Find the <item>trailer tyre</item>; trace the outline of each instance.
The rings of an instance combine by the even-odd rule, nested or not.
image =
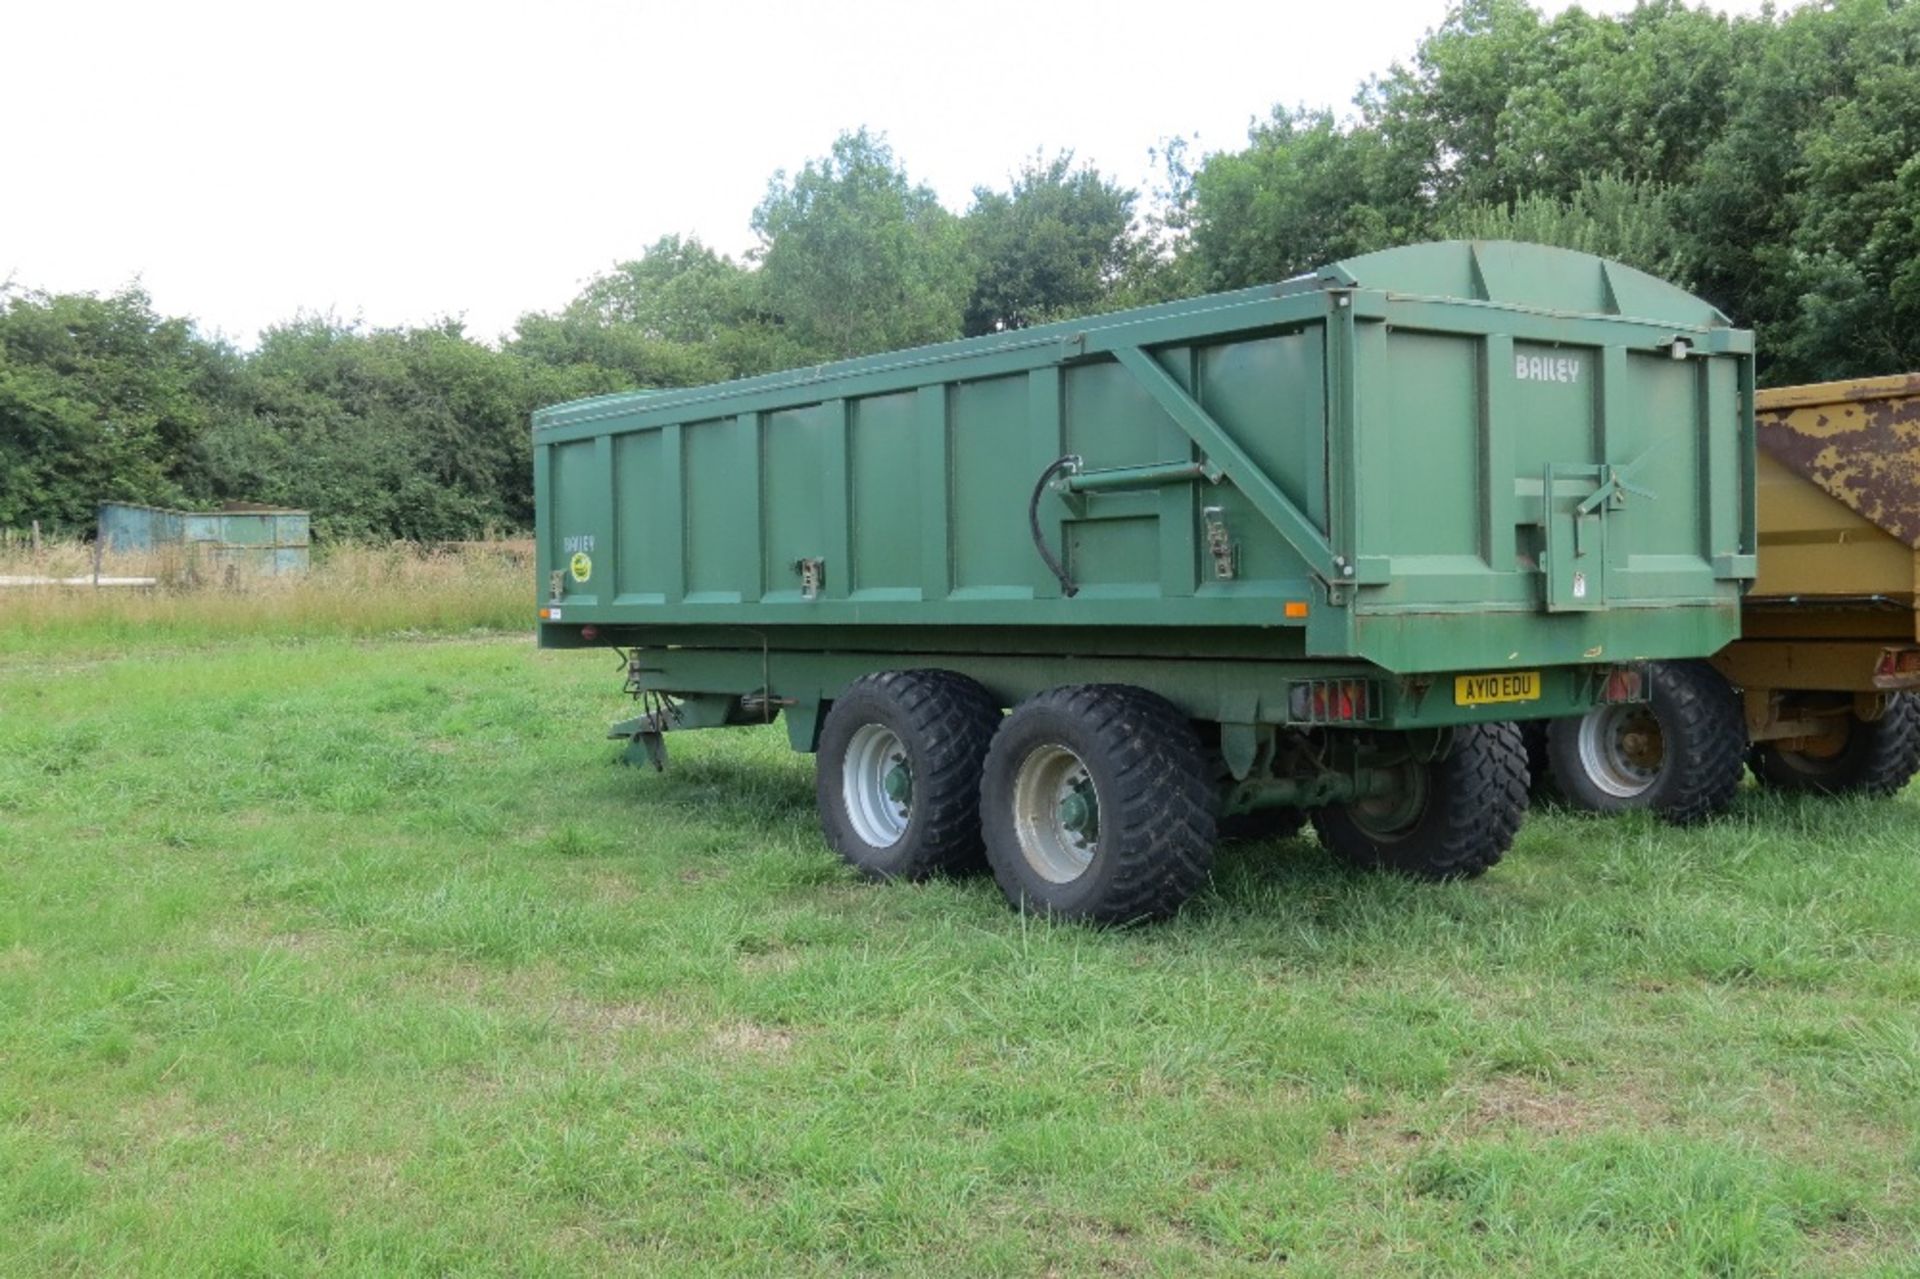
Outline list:
[[[1169,916],[1207,880],[1217,831],[1208,763],[1192,724],[1175,706],[1153,693],[1122,685],[1082,685],[1051,689],[1022,702],[1002,723],[989,750],[980,794],[987,859],[1006,898],[1019,909],[1090,922],[1124,924]]]
[[[1404,783],[1394,794],[1316,810],[1311,819],[1324,847],[1355,866],[1390,870],[1422,879],[1443,880],[1477,876],[1501,860],[1511,845],[1528,809],[1528,781],[1525,746],[1516,723],[1491,723],[1456,728],[1448,753],[1434,762],[1410,760],[1402,766]]]
[[[1849,715],[1846,741],[1837,752],[1825,756],[1784,749],[1768,742],[1754,747],[1749,763],[1757,781],[1776,789],[1830,795],[1854,795],[1881,798],[1899,793],[1920,770],[1920,697],[1910,693],[1892,694],[1880,719],[1868,722]]]
[[[1747,743],[1746,725],[1738,695],[1724,677],[1703,661],[1654,662],[1649,669],[1650,699],[1647,703],[1596,707],[1584,716],[1551,721],[1548,731],[1549,766],[1555,791],[1572,805],[1600,813],[1649,808],[1671,823],[1684,825],[1703,820],[1731,804],[1740,780]]]
[[[871,878],[916,880],[976,868],[981,861],[979,791],[982,763],[1002,714],[993,697],[977,682],[949,671],[919,670],[878,673],[857,679],[832,703],[821,729],[816,776],[816,801],[826,839],[852,866]]]
[[[1517,722],[1525,750],[1531,794],[1537,799],[1545,800],[1555,798],[1557,793],[1553,785],[1548,754],[1548,720],[1530,720]]]
[[[1299,807],[1286,806],[1261,809],[1219,817],[1216,822],[1219,842],[1264,842],[1290,839],[1298,835],[1307,823],[1307,814]]]

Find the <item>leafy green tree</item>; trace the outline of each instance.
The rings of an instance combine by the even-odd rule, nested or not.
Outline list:
[[[1438,218],[1434,233],[1445,238],[1521,240],[1580,250],[1622,262],[1689,288],[1692,268],[1690,240],[1671,191],[1656,184],[1633,182],[1611,174],[1585,178],[1565,201],[1546,194],[1529,195],[1504,205],[1480,204],[1455,206]]]
[[[98,502],[109,499],[162,504],[180,499],[188,476],[190,444],[221,414],[221,399],[237,371],[238,359],[229,348],[200,339],[187,321],[156,316],[146,292],[134,285],[108,297],[27,292],[0,295],[0,526],[21,526],[36,518],[52,530],[74,531],[91,527]]]
[[[760,302],[760,275],[703,246],[697,239],[666,236],[647,249],[640,258],[622,263],[595,279],[558,314],[529,313],[520,319],[510,350],[548,365],[598,370],[614,377],[608,389],[695,385],[787,367],[809,359],[766,314]]]
[[[603,375],[605,391],[698,385],[725,379],[733,374],[710,344],[682,343],[651,336],[640,326],[607,321],[569,308],[557,314],[530,313],[521,317],[507,349],[517,355],[548,366]]]
[[[1246,150],[1210,155],[1193,171],[1185,248],[1193,263],[1193,284],[1208,291],[1279,280],[1340,258],[1416,239],[1421,213],[1417,191],[1406,185],[1383,138],[1373,129],[1343,127],[1328,111],[1276,111],[1269,120],[1253,127]]]
[[[753,218],[764,303],[802,349],[831,359],[958,336],[971,279],[960,220],[941,206],[932,189],[911,181],[884,140],[863,130],[839,136],[827,157],[807,163],[796,175],[776,174]]]
[[[1684,198],[1696,238],[1702,290],[1759,330],[1763,377],[1775,383],[1891,372],[1920,367],[1920,310],[1913,305],[1914,221],[1920,214],[1914,156],[1920,152],[1920,6],[1873,0],[1840,0],[1828,6],[1802,8],[1788,15],[1727,86],[1734,107],[1728,125],[1707,148]]]
[[[1142,251],[1133,231],[1136,192],[1102,176],[1094,167],[1075,167],[1071,151],[1046,160],[1036,156],[1021,169],[1005,193],[978,186],[964,223],[975,272],[972,294],[965,307],[964,330],[969,336],[1024,327],[1039,320],[1086,313],[1099,308]]]
[[[557,369],[474,343],[455,324],[367,333],[323,318],[307,318],[268,330],[249,364],[244,410],[205,435],[198,446],[208,499],[247,497],[309,508],[322,535],[441,540],[471,536],[487,527],[524,527],[531,522],[531,468],[527,421],[534,407],[604,388],[574,369]]]
[[[751,319],[759,307],[752,272],[702,244],[697,237],[668,235],[653,243],[640,258],[621,263],[591,282],[568,308],[569,313],[591,317],[605,324],[632,326],[650,339],[691,344],[712,341],[721,331]]]
[[[1367,125],[1380,133],[1401,160],[1417,165],[1423,188],[1437,207],[1459,204],[1509,204],[1530,194],[1571,198],[1583,179],[1610,172],[1630,180],[1671,183],[1683,180],[1729,113],[1728,79],[1753,46],[1760,27],[1670,0],[1647,0],[1621,17],[1595,16],[1573,7],[1548,22],[1526,0],[1464,0],[1421,44],[1411,66],[1395,66],[1360,97]]]

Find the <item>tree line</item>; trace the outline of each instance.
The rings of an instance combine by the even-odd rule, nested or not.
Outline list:
[[[664,238],[596,278],[559,310],[525,314],[498,347],[474,340],[458,322],[379,330],[307,315],[267,329],[251,351],[203,335],[189,319],[160,315],[137,285],[106,297],[0,288],[0,526],[83,530],[103,497],[187,506],[248,499],[310,508],[322,536],[443,539],[531,524],[528,414],[540,404],[624,389],[689,385],[1278,279],[1357,253],[1433,237],[1521,238],[1617,257],[1696,291],[1760,334],[1762,381],[1777,384],[1920,368],[1920,6],[1901,0],[1846,0],[1738,18],[1655,0],[1613,17],[1570,9],[1549,20],[1524,0],[1463,0],[1405,62],[1361,85],[1348,111],[1281,105],[1252,126],[1243,147],[1196,156],[1178,136],[1157,149],[1159,180],[1144,193],[1066,155],[1031,157],[1004,188],[978,187],[964,213],[950,212],[875,133],[853,130],[796,172],[774,174],[751,222],[758,244],[741,262],[682,235]]]

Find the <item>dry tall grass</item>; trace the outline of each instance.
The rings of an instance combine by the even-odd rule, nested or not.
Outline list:
[[[153,587],[48,585],[0,586],[0,652],[77,643],[136,644],[209,640],[256,635],[443,633],[482,629],[531,630],[535,598],[531,540],[508,540],[434,547],[407,544],[315,546],[311,568],[306,574],[274,577],[236,571],[179,547],[151,553],[103,554],[97,568],[103,577],[152,577]],[[0,540],[0,577],[92,578],[96,568],[92,546],[76,541],[47,541],[37,553],[22,538]]]

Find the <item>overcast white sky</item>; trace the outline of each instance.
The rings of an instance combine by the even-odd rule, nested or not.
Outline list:
[[[748,220],[772,173],[826,152],[837,132],[864,124],[887,135],[905,166],[958,212],[976,184],[1002,185],[1025,155],[1065,148],[1134,184],[1148,179],[1147,149],[1169,134],[1197,134],[1201,151],[1239,146],[1249,120],[1279,102],[1346,107],[1362,80],[1411,55],[1422,33],[1444,17],[1445,0],[1098,3],[676,3],[561,0],[521,4],[411,0],[150,0],[127,4],[0,1],[0,281],[53,290],[112,290],[138,275],[159,307],[250,345],[258,328],[307,309],[383,327],[462,315],[475,336],[495,339],[524,311],[560,307],[588,277],[672,231],[690,232],[735,255],[753,245]],[[1758,0],[1721,0],[1715,8],[1754,11]],[[1585,4],[1618,11],[1626,0]]]

